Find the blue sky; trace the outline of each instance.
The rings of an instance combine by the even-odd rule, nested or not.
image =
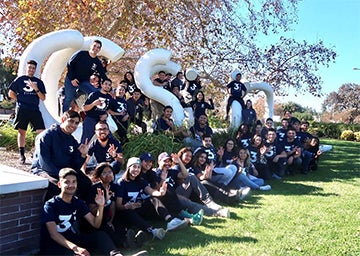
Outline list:
[[[353,70],[355,67],[360,69],[360,0],[302,0],[298,6],[298,24],[295,24],[292,31],[285,35],[291,37],[299,41],[305,40],[310,43],[316,43],[319,39],[323,40],[326,47],[332,47],[337,53],[336,63],[330,64],[329,68],[324,67],[319,70],[318,74],[322,77],[323,83],[322,85],[323,93],[329,93],[338,90],[341,85],[345,83],[355,83],[360,84],[360,70]],[[320,111],[325,97],[319,99],[307,94],[303,96],[296,97],[292,96],[284,99],[284,101],[294,101],[303,106],[308,106]]]

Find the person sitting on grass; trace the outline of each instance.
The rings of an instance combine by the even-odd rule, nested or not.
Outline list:
[[[59,171],[59,180],[57,184],[60,190],[60,194],[47,201],[42,208],[41,217],[41,224],[40,255],[90,255],[90,253],[101,253],[102,255],[117,256],[122,255],[106,232],[98,230],[86,233],[79,231],[79,221],[83,218],[95,228],[99,228],[102,224],[105,201],[104,192],[99,188],[97,189],[94,201],[97,209],[95,215],[91,213],[85,202],[77,198],[75,195],[77,187],[77,177],[78,173],[74,170],[70,168],[64,168]],[[144,252],[136,255],[147,255],[147,252]]]
[[[221,204],[228,204],[232,205],[237,203],[241,201],[246,195],[241,189],[226,190],[222,187],[220,187],[217,183],[213,182],[212,178],[214,166],[214,161],[207,161],[208,153],[204,149],[200,148],[194,152],[194,156],[191,163],[191,168],[189,168],[189,172],[196,176],[200,181],[206,188],[210,194],[213,199],[217,202]]]
[[[120,217],[124,219],[129,228],[134,226],[142,230],[151,234],[160,240],[164,238],[166,231],[161,228],[153,228],[144,218],[152,220],[155,218],[158,219],[159,217],[167,222],[167,231],[170,231],[186,227],[189,223],[187,221],[176,218],[170,214],[165,206],[161,202],[158,197],[164,196],[167,189],[167,183],[163,183],[159,190],[156,190],[150,187],[149,183],[145,180],[141,178],[141,162],[139,158],[135,157],[131,157],[128,161],[126,170],[121,179],[117,181],[120,187],[116,196],[116,207]]]
[[[155,171],[155,175],[156,187],[161,187],[163,183],[167,183],[167,191],[165,195],[160,198],[161,202],[175,215],[188,219],[192,225],[200,225],[203,219],[203,209],[199,209],[199,211],[190,213],[184,209],[176,193],[177,182],[178,179],[184,180],[188,177],[188,173],[184,165],[181,160],[177,154],[172,154],[171,156],[166,152],[162,152],[158,157],[158,167]],[[172,168],[173,162],[180,167],[176,169]]]
[[[229,184],[229,187],[232,188],[244,187],[248,187],[255,190],[262,190],[264,191],[271,190],[271,186],[269,185],[264,185],[264,180],[260,178],[257,178],[258,174],[258,172],[255,167],[251,162],[250,159],[250,155],[249,151],[245,148],[240,148],[239,150],[238,157],[231,163],[235,165],[236,165],[238,169],[238,173],[234,180]]]
[[[114,171],[111,165],[106,162],[102,162],[95,169],[93,174],[96,181],[92,186],[89,192],[88,197],[86,201],[91,212],[95,215],[98,209],[98,207],[94,199],[94,196],[99,188],[103,191],[105,199],[104,212],[102,221],[100,229],[106,232],[110,236],[117,247],[124,247],[137,248],[142,246],[145,241],[145,234],[143,231],[139,231],[136,235],[132,229],[126,229],[122,219],[120,218],[116,218],[115,193],[119,189],[119,185],[113,182],[115,175]]]
[[[192,158],[192,149],[188,147],[184,147],[179,150],[177,154],[187,169],[187,174],[185,178],[177,178],[175,185],[175,190],[178,197],[184,208],[188,209],[191,212],[198,212],[202,209],[205,215],[210,216],[222,217],[226,218],[230,217],[230,212],[228,208],[225,208],[218,204],[214,202],[212,197],[204,185],[200,181],[197,177],[188,171],[189,170]],[[180,173],[181,166],[177,164],[173,163],[172,169],[178,170]],[[224,196],[229,194],[224,190]],[[194,201],[190,200],[194,198]]]

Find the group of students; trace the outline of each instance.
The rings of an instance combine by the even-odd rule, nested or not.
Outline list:
[[[271,190],[271,185],[265,185],[265,181],[272,178],[279,179],[288,173],[293,175],[297,167],[305,175],[310,169],[315,170],[318,158],[321,153],[318,147],[318,140],[307,133],[308,122],[301,122],[295,118],[283,118],[281,127],[275,130],[271,119],[267,119],[264,126],[257,130],[258,122],[254,128],[254,134],[250,133],[247,124],[240,125],[236,139],[227,139],[224,145],[218,149],[213,146],[211,133],[203,132],[200,145],[181,148],[177,153],[163,152],[156,157],[148,152],[123,160],[121,145],[110,132],[106,121],[99,121],[95,126],[96,140],[91,143],[79,144],[72,135],[81,120],[80,113],[70,110],[63,114],[61,124],[55,125],[39,135],[36,144],[32,172],[50,180],[47,199],[42,212],[41,254],[48,255],[75,253],[80,254],[84,251],[97,251],[109,255],[121,255],[117,248],[125,247],[140,248],[149,237],[163,239],[167,232],[187,227],[189,225],[201,225],[204,216],[230,217],[230,211],[223,205],[235,205],[245,198],[251,190]],[[155,220],[163,220],[167,229],[152,226]],[[92,153],[98,162],[95,166],[87,166]],[[122,171],[121,165],[126,163],[126,169]],[[285,125],[290,122],[291,128]],[[156,158],[157,166],[153,167]],[[146,255],[146,251],[139,254]]]
[[[42,211],[41,254],[47,255],[68,254],[89,255],[89,250],[108,255],[121,255],[117,248],[122,247],[140,248],[148,236],[163,239],[167,231],[176,230],[190,225],[201,225],[204,216],[230,217],[229,209],[222,205],[235,205],[245,198],[251,190],[270,190],[271,186],[264,183],[271,178],[280,179],[287,174],[294,174],[298,168],[304,174],[315,169],[320,152],[318,138],[311,136],[307,131],[309,124],[288,116],[282,120],[280,128],[274,130],[272,118],[267,119],[264,126],[258,121],[250,100],[242,101],[247,89],[240,81],[241,73],[227,86],[230,95],[227,110],[235,99],[243,106],[243,121],[234,140],[229,138],[223,146],[217,149],[213,146],[212,139],[213,132],[207,121],[206,109],[214,109],[212,99],[206,104],[199,77],[183,84],[183,73],[179,72],[171,82],[171,75],[161,71],[153,83],[173,92],[185,106],[191,106],[194,111],[195,124],[188,130],[182,127],[176,127],[171,117],[173,110],[171,106],[164,106],[162,115],[154,121],[154,131],[169,133],[182,139],[186,146],[177,152],[164,152],[155,157],[149,152],[124,160],[121,144],[128,142],[127,133],[129,122],[134,122],[144,133],[148,130],[142,116],[151,114],[150,100],[137,88],[132,72],[127,72],[113,95],[112,81],[106,76],[106,69],[97,56],[101,48],[101,42],[95,39],[89,50],[76,53],[69,62],[64,89],[63,113],[60,124],[55,124],[46,130],[39,109],[39,100],[45,100],[46,89],[41,80],[34,77],[37,64],[34,60],[28,62],[26,75],[16,79],[10,86],[9,96],[18,102],[14,124],[19,133],[18,142],[22,163],[26,160],[24,152],[26,127],[30,122],[39,134],[36,140],[31,172],[50,180],[45,203]],[[78,89],[88,94],[83,106],[84,116],[70,107]],[[118,127],[117,136],[111,133],[106,118],[111,113]],[[80,143],[72,135],[85,115]],[[153,227],[151,223],[157,218],[166,222],[166,229]],[[185,100],[179,90],[186,90],[190,96]],[[155,158],[158,166],[153,168]]]

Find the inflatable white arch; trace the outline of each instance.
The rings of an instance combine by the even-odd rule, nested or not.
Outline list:
[[[45,127],[49,127],[50,125],[59,121],[59,117],[57,117],[57,97],[58,83],[62,73],[64,70],[69,59],[76,51],[83,50],[88,50],[92,41],[96,39],[100,40],[103,45],[99,54],[105,56],[113,62],[117,61],[124,54],[124,50],[119,46],[106,38],[94,36],[88,37],[84,37],[78,30],[66,29],[49,33],[34,40],[25,50],[20,59],[18,75],[24,75],[26,72],[26,64],[30,59],[34,60],[39,64],[35,75],[43,80],[47,91],[46,99],[44,102],[40,102],[40,109],[45,123]],[[73,135],[78,139],[81,137],[82,126],[80,125]],[[107,119],[113,131],[116,126],[111,118]],[[42,74],[40,75],[40,67],[42,67],[47,56],[49,57],[45,64]]]
[[[184,111],[177,97],[170,92],[163,88],[158,86],[153,85],[150,77],[161,70],[175,74],[182,69],[179,65],[171,61],[170,62],[171,53],[169,50],[163,49],[153,49],[144,54],[139,60],[136,65],[134,71],[134,76],[138,86],[145,95],[150,98],[164,105],[169,105],[173,107],[173,112],[174,122],[176,126],[181,126],[184,119]]]
[[[263,82],[246,82],[245,85],[247,89],[247,93],[248,92],[255,90],[260,90],[264,92],[266,96],[267,100],[267,107],[265,107],[265,116],[268,117],[273,118],[274,110],[274,96],[272,87],[267,83]],[[239,102],[235,101],[234,101],[231,106],[230,124],[229,128],[233,128],[236,129],[240,126],[242,119],[242,108]]]

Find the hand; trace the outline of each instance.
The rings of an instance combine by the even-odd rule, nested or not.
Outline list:
[[[90,254],[86,249],[81,247],[76,246],[72,249],[75,254],[75,255],[84,256],[90,256]]]
[[[89,143],[87,137],[84,144],[80,144],[80,146],[78,148],[79,152],[80,152],[82,157],[85,157],[88,153],[90,141]]]
[[[182,161],[181,160],[178,154],[176,153],[172,153],[171,156],[174,163],[178,164]]]
[[[167,183],[165,182],[164,181],[162,185],[159,190],[159,191],[162,197],[163,196],[166,194],[167,188]]]
[[[111,221],[108,221],[107,223],[108,227],[110,227],[114,232],[115,230],[115,229]]]
[[[110,144],[109,147],[108,151],[107,151],[114,159],[117,158],[117,153],[118,147],[115,148],[114,144]]]
[[[78,79],[73,79],[72,81],[71,79],[71,84],[75,87],[79,86],[79,82]]]
[[[105,201],[104,192],[101,188],[97,188],[97,193],[95,199],[96,204],[99,206],[103,206],[105,205]]]
[[[27,81],[27,85],[31,87],[34,91],[37,91],[38,89],[37,83],[32,81],[30,79]]]
[[[264,145],[265,146],[262,146],[259,150],[262,156],[263,155],[266,153],[267,149],[268,148]]]

